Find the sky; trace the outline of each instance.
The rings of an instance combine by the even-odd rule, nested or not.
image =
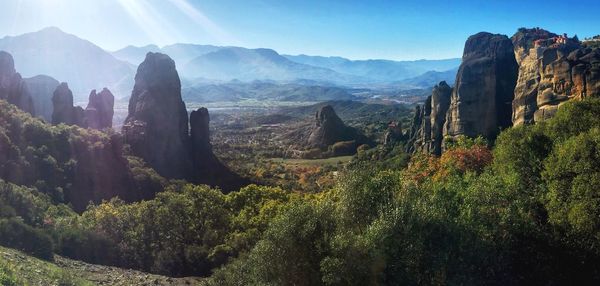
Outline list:
[[[438,59],[460,57],[467,37],[481,31],[512,35],[520,27],[541,27],[556,33],[576,34],[581,38],[600,34],[600,0],[557,1],[551,0],[483,0],[475,1],[427,0],[411,1],[367,0],[361,1],[345,0],[100,0],[0,0],[0,37],[36,31],[49,26],[54,26],[88,40],[107,50],[116,50],[129,45],[141,46],[151,44],[162,46],[175,43],[188,43],[271,48],[283,54],[301,54],[345,57],[352,59],[384,59],[399,60]]]

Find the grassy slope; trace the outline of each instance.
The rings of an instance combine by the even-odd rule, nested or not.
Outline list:
[[[0,264],[8,266],[23,285],[198,285],[201,279],[193,278],[172,278],[135,271],[106,266],[96,265],[85,263],[64,258],[59,256],[55,256],[55,263],[45,261],[26,255],[19,251],[12,249],[0,247]]]

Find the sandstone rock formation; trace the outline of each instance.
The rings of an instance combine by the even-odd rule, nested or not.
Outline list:
[[[236,190],[245,185],[249,184],[249,181],[232,172],[224,165],[217,158],[212,151],[212,147],[210,140],[209,122],[210,120],[208,110],[203,107],[191,112],[190,119],[191,154],[193,169],[193,173],[190,180],[195,183],[206,184],[223,188],[226,191]]]
[[[431,98],[431,113],[430,117],[431,127],[431,142],[429,145],[428,151],[436,155],[440,155],[442,150],[441,149],[444,137],[443,130],[446,119],[446,115],[450,105],[452,89],[444,80],[434,87]]]
[[[420,151],[440,155],[444,137],[443,132],[447,112],[450,105],[450,101],[452,92],[452,89],[444,80],[433,88],[432,95],[428,97],[423,106],[417,106],[411,129],[407,146],[407,152]]]
[[[388,128],[384,135],[384,140],[383,144],[386,146],[391,146],[398,142],[403,140],[404,136],[402,128],[402,123],[400,122],[392,121],[388,123]]]
[[[410,152],[421,151],[428,152],[431,139],[431,122],[430,118],[431,112],[431,96],[428,96],[423,106],[415,106],[415,114],[413,118],[411,130],[407,147],[407,151]]]
[[[32,99],[27,92],[25,85],[20,74],[15,71],[13,56],[4,51],[0,51],[0,99],[3,99],[25,111],[33,115],[35,113]]]
[[[356,129],[345,125],[342,120],[338,117],[333,108],[329,105],[325,105],[318,110],[315,115],[315,121],[314,126],[308,138],[308,148],[319,148],[324,149],[338,142],[351,141],[355,141],[356,145],[367,144],[369,140]]]
[[[26,86],[27,91],[29,95],[32,99],[35,112],[35,115],[43,119],[47,122],[52,122],[52,118],[53,108],[52,99],[53,93],[56,89],[60,83],[55,79],[51,77],[43,75],[39,75],[34,77],[30,78],[23,79]]]
[[[67,83],[62,82],[56,89],[53,94],[52,99],[53,107],[52,120],[52,124],[58,124],[77,125],[81,127],[86,127],[84,110],[78,106],[73,107],[73,95]]]
[[[472,137],[482,136],[493,141],[501,129],[512,126],[512,103],[514,95],[514,90],[517,80],[518,66],[514,55],[512,42],[507,36],[482,32],[469,37],[465,45],[462,63],[458,71],[444,128],[444,135],[452,138],[461,135]]]
[[[210,143],[210,136],[209,125],[210,119],[208,111],[206,108],[203,107],[191,112],[190,117],[190,131],[192,146],[194,150],[194,156],[200,159],[205,156],[212,153],[212,146]],[[200,161],[199,159],[194,161]]]
[[[135,79],[135,85],[129,103],[129,111],[123,127],[123,131],[126,143],[130,144],[133,154],[142,158],[160,174],[168,178],[184,179],[190,176],[191,163],[188,156],[189,152],[188,117],[185,105],[181,97],[181,83],[173,60],[166,55],[158,53],[148,53],[144,61],[138,67]]]
[[[190,117],[191,137],[188,128],[188,116],[184,102],[182,101],[180,80],[173,59],[163,54],[150,52],[139,66],[135,79],[135,84],[129,104],[129,113],[123,127],[123,131],[125,142],[130,145],[133,154],[142,158],[161,175],[168,178],[186,179],[191,182],[218,186],[227,191],[235,190],[249,182],[232,172],[216,158],[212,151],[209,134],[209,116],[207,108],[201,108],[193,112]]]
[[[554,115],[559,105],[570,99],[600,95],[600,50],[588,48],[574,38],[570,38],[566,35],[558,35],[539,28],[528,29],[522,28],[512,37],[516,59],[519,63],[519,74],[513,102],[513,121],[515,125],[532,123],[546,119]]]
[[[90,128],[97,129],[112,128],[112,121],[114,113],[114,97],[110,91],[105,87],[100,93],[96,93],[96,90],[92,90],[89,96],[89,101],[87,106],[85,110],[85,114],[87,125]]]

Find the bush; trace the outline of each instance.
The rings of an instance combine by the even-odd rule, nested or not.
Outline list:
[[[9,219],[0,219],[0,244],[6,247],[14,248],[39,258],[52,261],[53,259],[53,244],[50,236],[45,233],[41,230],[32,227],[25,224],[20,220],[13,218]]]

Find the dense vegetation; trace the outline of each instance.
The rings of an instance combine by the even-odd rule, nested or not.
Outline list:
[[[290,192],[276,187],[250,186],[226,195],[217,190],[179,181],[161,182],[167,187],[155,199],[128,204],[118,199],[91,206],[82,214],[77,214],[68,207],[54,202],[52,197],[33,189],[0,182],[0,232],[23,233],[49,242],[54,252],[90,262],[117,265],[176,276],[191,275],[211,276],[208,285],[528,285],[597,284],[600,280],[600,197],[597,190],[600,179],[600,99],[565,103],[551,120],[531,126],[519,126],[502,131],[491,150],[485,140],[463,138],[452,144],[440,158],[418,154],[409,159],[401,150],[363,150],[336,181],[334,187],[310,194]],[[18,247],[44,258],[46,251],[27,248],[31,242],[21,241],[27,244]],[[0,244],[11,245],[2,234]]]

